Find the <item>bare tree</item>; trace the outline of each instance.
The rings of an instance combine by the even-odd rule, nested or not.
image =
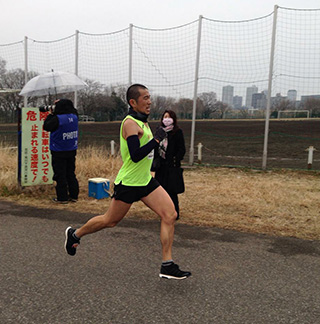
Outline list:
[[[225,115],[228,110],[230,110],[230,106],[229,108],[228,104],[224,103],[221,101],[217,101],[214,105],[214,112],[212,114],[213,118],[224,118]]]
[[[310,116],[315,117],[320,117],[320,99],[313,98],[309,98],[303,105],[303,109],[309,110],[310,112]]]
[[[128,111],[128,107],[126,103],[123,101],[121,97],[119,97],[115,91],[113,91],[110,97],[108,120],[112,121],[116,120],[120,120],[124,118]]]
[[[23,103],[23,97],[19,96],[18,92],[12,92],[4,94],[0,98],[0,108],[2,117],[5,122],[14,122],[16,119],[16,113],[17,109],[22,107]],[[25,83],[25,77],[23,69],[18,69],[7,71],[5,69],[5,65],[2,60],[1,69],[1,87],[8,89],[22,89]]]
[[[4,80],[4,76],[6,72],[6,61],[0,57],[0,89],[4,89],[4,83],[3,85]]]
[[[202,109],[201,114],[202,112],[202,116],[201,117],[205,119],[212,118],[213,113],[216,111],[217,107],[215,104],[216,104],[217,100],[217,96],[215,92],[204,92],[206,93],[201,93],[199,96],[200,101],[201,99],[202,106],[200,106]]]
[[[272,105],[272,109],[276,111],[293,110],[295,107],[294,102],[291,101],[287,99],[284,99],[277,101]]]
[[[122,98],[126,94],[121,87],[107,87],[100,83],[95,81],[89,80],[85,80],[88,85],[85,89],[79,92],[79,97],[78,104],[79,110],[85,115],[89,115],[93,117],[99,121],[110,121],[122,119],[128,110],[127,105]],[[116,93],[116,89],[121,92],[121,97]]]
[[[249,113],[248,109],[239,109],[237,110],[239,118],[244,119],[249,118]]]
[[[93,115],[95,111],[99,110],[98,109],[101,105],[102,98],[103,86],[100,82],[96,82],[88,79],[84,81],[89,85],[86,88],[79,92],[78,107],[79,111],[83,113],[85,115]]]
[[[116,93],[119,98],[126,104],[127,104],[126,95],[127,90],[127,86],[123,85],[115,85],[117,86],[112,86],[111,89],[111,93]]]
[[[152,107],[150,117],[152,119],[156,119],[156,120],[161,118],[161,116],[165,110],[174,110],[175,108],[175,99],[170,97],[160,96],[156,96],[152,98]]]
[[[178,115],[180,119],[191,119],[192,117],[193,101],[190,99],[182,98],[174,105],[174,109]]]

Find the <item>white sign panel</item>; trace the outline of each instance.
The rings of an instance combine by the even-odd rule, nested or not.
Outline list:
[[[52,184],[53,171],[52,171],[50,147],[50,133],[43,130],[43,123],[49,112],[40,112],[38,108],[31,108],[22,108],[21,121],[22,132],[21,137],[21,186],[27,186],[47,184]]]

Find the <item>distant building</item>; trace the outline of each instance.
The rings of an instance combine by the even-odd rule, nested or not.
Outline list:
[[[265,109],[267,106],[267,97],[265,93],[263,92],[259,93],[254,93],[252,96],[252,107],[258,109]]]
[[[254,85],[250,87],[247,87],[246,94],[246,107],[249,108],[253,107],[252,102],[252,96],[254,93],[258,93],[258,87]]]
[[[242,107],[242,96],[234,96],[233,99],[233,108],[236,109],[241,109]]]
[[[271,106],[277,105],[282,101],[287,99],[287,97],[283,96],[281,96],[281,93],[277,93],[275,97],[271,97]]]
[[[301,96],[301,103],[303,103],[310,99],[320,99],[320,95],[304,95],[306,96]]]
[[[295,102],[297,98],[297,91],[295,90],[288,90],[287,95],[287,99],[290,101]]]
[[[229,105],[231,108],[233,105],[233,97],[234,87],[230,85],[226,86],[225,85],[222,89],[222,102]]]

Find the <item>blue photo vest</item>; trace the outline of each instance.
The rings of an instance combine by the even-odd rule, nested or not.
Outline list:
[[[50,133],[50,150],[55,151],[72,151],[77,149],[78,145],[78,117],[74,114],[64,114],[62,115],[57,115],[59,122],[59,128],[55,131]]]

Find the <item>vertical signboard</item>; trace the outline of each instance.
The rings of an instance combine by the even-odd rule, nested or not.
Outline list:
[[[47,184],[53,184],[53,179],[52,181],[53,173],[51,163],[51,156],[49,144],[50,144],[50,133],[43,130],[43,123],[49,112],[40,112],[38,108],[29,108],[22,108],[21,121],[21,176],[20,175],[21,182],[21,186],[27,186]]]

